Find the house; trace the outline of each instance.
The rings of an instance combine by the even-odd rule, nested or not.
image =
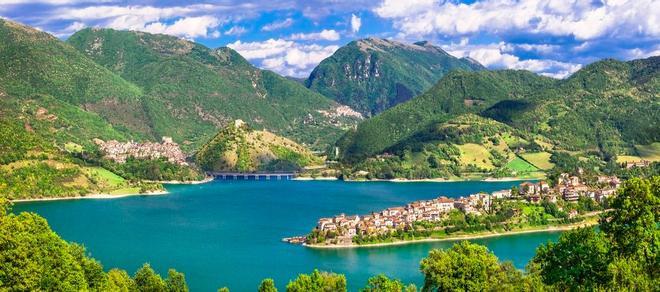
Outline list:
[[[500,199],[508,198],[511,197],[511,189],[508,189],[504,190],[496,191],[491,194],[493,198]]]
[[[626,162],[625,166],[627,170],[635,167],[648,167],[650,164],[650,162],[646,160],[642,160],[640,161],[630,162]]]
[[[331,218],[322,218],[318,220],[317,227],[318,230],[325,230],[325,226],[328,224],[333,222],[333,219]]]
[[[616,189],[602,189],[595,192],[595,194],[594,200],[595,200],[602,203],[606,198],[610,197],[616,193]]]
[[[538,185],[533,183],[527,182],[523,182],[525,183],[520,184],[519,192],[523,195],[529,195],[538,193],[537,186]]]
[[[549,192],[550,188],[550,187],[548,183],[544,181],[540,181],[538,185],[539,189],[540,192],[545,193]]]
[[[448,212],[454,209],[454,200],[450,199],[446,197],[441,197],[437,199],[437,204],[436,204],[438,209],[443,212]]]
[[[571,202],[575,202],[579,200],[580,194],[576,191],[572,189],[566,189],[563,194],[563,199],[566,201]]]

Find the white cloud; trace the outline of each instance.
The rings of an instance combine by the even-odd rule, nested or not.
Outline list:
[[[247,30],[245,27],[239,26],[234,26],[225,32],[226,35],[233,35],[238,36],[243,34],[247,32]]]
[[[354,14],[352,14],[351,17],[351,30],[354,34],[355,33],[359,32],[360,29],[362,24],[361,18],[357,16]]]
[[[290,39],[295,40],[322,40],[335,41],[340,39],[340,36],[338,32],[334,30],[329,30],[325,29],[320,32],[314,33],[306,33],[308,34],[302,33],[294,34],[290,36]]]
[[[249,42],[245,43],[238,41],[227,46],[234,49],[247,59],[257,63],[262,68],[274,71],[285,76],[306,77],[313,68],[324,59],[333,54],[339,47],[335,45],[323,46],[315,44],[305,45],[290,40],[278,39],[271,39],[261,42]]]
[[[536,59],[522,60],[518,57],[508,53],[511,49],[511,45],[503,42],[483,45],[471,45],[466,42],[460,42],[462,43],[443,46],[443,48],[451,54],[458,57],[469,57],[478,61],[485,66],[490,68],[497,69],[503,68],[528,70],[542,75],[557,78],[564,78],[578,70],[583,66],[579,64],[562,62],[554,60],[542,59]]]
[[[207,12],[216,8],[215,6],[206,4],[194,4],[196,5],[167,7],[141,6],[92,6],[80,8],[74,8],[66,7],[55,9],[51,15],[60,19],[91,20],[115,19],[122,18],[132,20],[132,23],[138,22],[147,23],[169,18],[189,16],[195,14],[202,14]],[[114,22],[119,25],[119,21]],[[129,24],[123,26],[129,26]]]
[[[292,18],[286,18],[286,19],[282,21],[278,21],[264,25],[261,29],[263,31],[273,31],[285,28],[290,27],[293,23],[294,22]]]
[[[79,4],[84,3],[108,3],[117,2],[117,0],[2,0],[1,5],[14,5],[37,4],[61,5]]]
[[[177,36],[189,39],[193,39],[199,37],[207,37],[210,35],[219,35],[214,33],[213,29],[217,27],[221,22],[216,17],[210,16],[200,16],[198,17],[188,17],[177,20],[172,24],[170,25],[159,22],[150,23],[138,30],[153,33],[159,33]]]
[[[394,18],[405,17],[409,15],[413,15],[432,9],[436,2],[435,0],[408,0],[404,1],[398,0],[385,0],[380,6],[375,9],[375,12],[380,16],[386,18]]]
[[[485,0],[469,4],[457,3],[453,1],[425,0],[411,0],[407,1],[385,0],[373,11],[381,17],[392,19],[401,33],[407,36],[415,36],[436,34],[453,36],[475,34],[484,32],[493,34],[516,33],[547,34],[557,36],[572,36],[579,40],[588,40],[607,37],[630,37],[639,36],[656,37],[660,36],[660,27],[657,11],[660,11],[660,1],[648,0],[634,0],[598,1],[517,0]]]
[[[77,21],[72,23],[64,29],[53,34],[57,37],[66,37],[86,27],[87,26],[83,23]]]
[[[133,30],[167,34],[190,39],[201,37],[219,37],[220,33],[215,29],[224,21],[217,17],[205,14],[221,8],[217,6],[206,4],[195,4],[186,6],[160,7],[138,5],[134,6],[120,6],[106,5],[82,7],[61,7],[53,10],[51,14],[43,19],[73,20],[86,23],[90,26],[106,27],[121,30]],[[65,34],[67,31],[60,31],[55,34]]]

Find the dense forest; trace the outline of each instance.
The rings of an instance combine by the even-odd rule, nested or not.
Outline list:
[[[549,156],[550,151],[568,151],[574,154],[595,154],[606,162],[621,156],[639,156],[649,148],[655,149],[655,157],[658,152],[655,143],[659,141],[660,105],[657,94],[660,90],[660,56],[626,62],[605,60],[588,65],[563,81],[539,76],[530,72],[509,70],[468,72],[452,71],[427,92],[361,123],[356,130],[347,132],[336,144],[339,150],[338,160],[353,166],[383,154],[394,155],[403,160],[416,163],[422,159],[410,161],[405,155],[419,156],[429,159],[436,146],[450,150],[451,145],[465,148],[457,158],[464,161],[453,161],[440,153],[434,153],[439,158],[446,157],[439,175],[450,174],[458,168],[465,172],[492,170],[497,168],[499,154],[491,153],[492,148],[502,147],[520,154],[524,151]],[[464,124],[466,115],[480,117],[481,121]],[[529,162],[524,155],[517,156]],[[505,160],[510,163],[513,157]]]
[[[422,291],[602,291],[652,291],[660,287],[660,225],[660,175],[648,179],[634,178],[626,181],[609,205],[611,209],[601,215],[599,229],[588,227],[563,232],[558,241],[541,245],[524,271],[517,270],[510,262],[502,262],[484,246],[463,241],[446,250],[433,250],[419,263],[423,278]],[[65,242],[50,229],[45,219],[31,213],[9,214],[10,205],[3,199],[0,220],[0,288],[12,291],[25,290],[66,291],[70,290],[111,291],[188,291],[184,275],[171,269],[166,279],[161,278],[147,263],[131,277],[126,271],[115,269],[105,272],[101,264],[89,256],[81,246]],[[286,291],[347,291],[346,279],[343,275],[314,270],[311,274],[301,274],[286,285]],[[378,275],[369,279],[361,291],[377,291],[406,292],[417,291],[417,287],[383,275]],[[256,287],[260,291],[278,291],[273,279],[266,279]],[[217,291],[230,291],[227,287]]]

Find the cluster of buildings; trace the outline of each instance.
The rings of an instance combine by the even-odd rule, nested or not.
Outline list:
[[[115,140],[105,141],[98,139],[94,139],[94,143],[99,146],[99,148],[103,153],[105,158],[112,160],[118,163],[125,163],[130,156],[139,159],[158,159],[162,157],[166,158],[171,163],[182,165],[188,165],[186,161],[186,156],[180,148],[178,144],[173,141],[171,137],[163,137],[161,143],[148,142],[142,143],[138,143],[133,141],[127,142],[119,142]]]
[[[426,221],[430,222],[442,220],[448,212],[454,209],[458,209],[466,213],[481,214],[481,211],[485,211],[489,210],[492,202],[491,198],[493,198],[497,195],[501,198],[511,196],[510,190],[496,192],[491,195],[483,193],[475,194],[469,196],[452,199],[445,197],[440,197],[430,200],[422,200],[413,202],[404,206],[388,208],[379,212],[373,212],[370,214],[361,216],[357,215],[349,216],[341,214],[331,218],[320,218],[317,224],[316,229],[323,232],[333,232],[340,237],[351,238],[356,235],[380,234],[410,226],[415,222]]]
[[[490,210],[495,199],[506,199],[525,200],[532,203],[540,203],[544,198],[556,203],[559,197],[566,201],[575,202],[582,196],[588,197],[598,202],[614,194],[621,183],[616,176],[598,176],[595,185],[587,186],[578,176],[574,176],[565,173],[560,175],[557,185],[552,188],[546,181],[532,182],[525,182],[519,185],[517,196],[511,189],[496,191],[490,194],[480,193],[453,199],[442,196],[431,200],[415,201],[404,206],[388,208],[384,210],[361,216],[357,215],[349,216],[342,214],[333,217],[318,219],[316,230],[325,234],[334,233],[340,241],[350,241],[355,235],[363,235],[384,234],[396,229],[401,229],[412,226],[413,223],[426,221],[430,222],[443,220],[451,210],[456,209],[460,210],[466,214],[472,214],[479,215]]]
[[[598,176],[595,185],[589,186],[577,176],[571,175],[567,173],[562,173],[559,177],[555,187],[551,188],[548,183],[541,181],[537,183],[526,182],[519,185],[519,194],[524,197],[527,201],[534,203],[539,203],[545,198],[552,202],[556,202],[559,196],[565,201],[574,202],[578,201],[580,197],[587,197],[601,203],[605,198],[612,196],[620,185],[621,181],[615,176]]]

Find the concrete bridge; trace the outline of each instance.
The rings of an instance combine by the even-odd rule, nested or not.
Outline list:
[[[208,174],[212,176],[216,179],[225,180],[290,180],[296,177],[297,173],[293,172],[261,172],[251,173],[229,172],[209,172]]]

